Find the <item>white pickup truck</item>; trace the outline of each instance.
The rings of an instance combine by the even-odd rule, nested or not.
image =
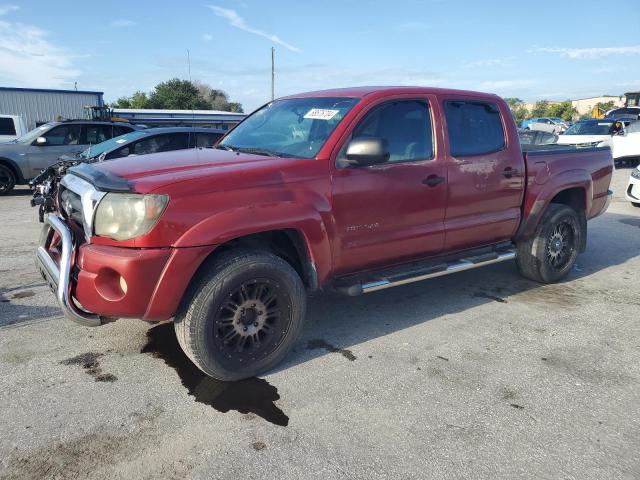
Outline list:
[[[13,115],[4,115],[0,114],[0,143],[12,141],[28,132],[23,118],[21,116]]]

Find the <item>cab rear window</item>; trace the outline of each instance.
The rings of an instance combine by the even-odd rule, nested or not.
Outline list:
[[[456,101],[446,101],[444,105],[449,140],[450,152],[451,156],[468,156],[488,154],[502,150],[505,145],[505,133],[499,109],[496,104],[484,102]]]

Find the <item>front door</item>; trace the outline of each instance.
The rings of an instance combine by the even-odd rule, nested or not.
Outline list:
[[[27,150],[26,153],[30,171],[30,179],[39,174],[44,169],[56,162],[61,155],[68,154],[79,153],[85,149],[87,145],[82,144],[82,136],[81,125],[77,124],[64,124],[56,126],[42,135],[46,140],[46,144],[39,144],[36,139]]]
[[[349,140],[359,137],[376,137],[386,139],[391,157],[387,163],[380,165],[343,168],[336,168],[332,178],[334,223],[336,243],[333,254],[335,273],[346,274],[379,266],[384,266],[438,253],[442,250],[444,241],[443,224],[447,190],[445,161],[438,152],[434,125],[430,97],[419,98],[400,98],[375,104],[359,116],[351,133],[344,143],[337,157],[343,156]]]

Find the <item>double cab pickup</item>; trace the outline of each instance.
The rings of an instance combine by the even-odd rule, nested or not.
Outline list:
[[[587,221],[605,212],[611,197],[612,156],[609,148],[522,150],[514,120],[506,103],[496,95],[457,90],[410,87],[361,87],[306,93],[278,99],[261,107],[229,132],[214,148],[176,151],[75,166],[64,176],[57,191],[56,210],[47,216],[37,255],[37,266],[56,294],[65,315],[83,325],[97,326],[121,317],[158,321],[173,319],[179,344],[204,373],[221,380],[234,381],[268,371],[285,357],[303,328],[307,293],[322,289],[357,295],[513,259],[522,275],[537,282],[553,283],[567,275],[587,241]]]

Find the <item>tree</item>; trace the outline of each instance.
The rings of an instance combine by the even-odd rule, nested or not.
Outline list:
[[[149,100],[145,92],[137,91],[130,97],[120,97],[116,102],[112,104],[112,107],[119,108],[125,108],[140,109],[149,108]]]
[[[529,112],[524,103],[521,99],[512,97],[508,97],[504,99],[508,105],[517,124],[519,124],[525,119],[529,116]]]
[[[551,105],[547,108],[546,114],[542,116],[554,117],[558,117],[568,121],[573,119],[578,113],[570,100],[569,100]]]
[[[229,99],[228,94],[222,90],[213,89],[208,85],[197,81],[193,84],[198,90],[201,97],[210,104],[210,108],[214,110],[228,111],[231,112],[243,113],[241,104],[234,102],[230,102]]]
[[[543,117],[547,116],[547,112],[549,108],[549,104],[550,102],[546,100],[541,100],[536,102],[531,112],[531,117]]]
[[[232,112],[243,113],[242,104],[235,102],[230,102],[226,92],[214,89],[207,84],[175,78],[158,84],[149,95],[140,91],[135,92],[131,97],[122,96],[111,105],[116,108],[125,108],[142,109],[146,108],[157,109],[170,109],[189,110],[193,109],[210,110],[218,110]]]
[[[180,110],[197,109],[210,109],[208,102],[200,96],[199,92],[195,85],[187,80],[182,80],[175,78],[168,81],[158,84],[151,93],[149,97],[149,104],[150,108],[159,109],[176,109]]]

